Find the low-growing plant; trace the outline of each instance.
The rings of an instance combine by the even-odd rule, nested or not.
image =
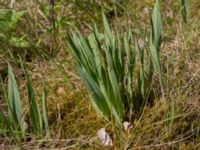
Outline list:
[[[21,18],[25,15],[25,11],[18,11],[7,9],[0,9],[0,36],[1,46],[8,48],[7,44],[8,45],[12,46],[10,47],[21,48],[26,48],[30,46],[30,44],[26,39],[26,35],[20,36],[18,34],[18,36],[13,33],[13,31],[15,31],[19,23]]]
[[[7,95],[6,93],[6,89],[2,86],[4,93],[8,110],[8,115],[6,116],[4,112],[6,111],[1,109],[0,110],[0,126],[2,130],[1,135],[3,131],[6,131],[2,134],[9,134],[9,135],[14,137],[15,141],[16,142],[20,142],[21,138],[23,138],[27,133],[27,124],[24,119],[25,118],[25,114],[22,108],[22,100],[20,96],[19,90],[14,74],[10,65],[8,65],[8,86]],[[35,95],[33,90],[32,85],[26,70],[25,71],[25,72],[27,80],[27,88],[29,104],[29,109],[30,117],[33,129],[33,133],[37,135],[42,133],[43,129],[46,130],[47,131],[49,127],[48,122],[47,108],[46,101],[46,94],[45,90],[44,90],[42,98],[42,111],[43,115],[40,113],[38,105],[36,101]],[[44,124],[44,128],[42,127],[43,123]]]
[[[132,115],[131,111],[137,113],[141,111],[145,101],[148,99],[151,87],[155,67],[159,75],[160,84],[162,81],[161,69],[159,59],[159,49],[161,41],[162,25],[159,5],[159,1],[157,0],[156,1],[151,19],[152,31],[150,43],[149,47],[149,51],[145,51],[146,42],[142,32],[138,35],[133,35],[129,26],[125,33],[120,33],[116,28],[115,32],[111,30],[104,14],[103,15],[103,33],[99,32],[96,25],[94,24],[92,35],[85,36],[78,31],[70,33],[68,37],[68,46],[77,63],[77,69],[89,93],[93,105],[96,111],[108,120],[112,120],[121,128],[123,123],[128,116],[128,114]],[[145,64],[149,61],[150,65]],[[146,57],[145,53],[149,54]]]
[[[190,11],[190,7],[189,0],[182,0],[182,14],[184,22],[187,23],[189,19]]]

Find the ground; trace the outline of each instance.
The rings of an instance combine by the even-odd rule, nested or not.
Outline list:
[[[179,1],[175,2],[171,0],[167,1],[161,1],[161,7],[163,27],[163,38],[160,53],[160,58],[162,67],[164,96],[162,96],[159,83],[156,76],[154,83],[155,98],[153,103],[146,105],[140,117],[136,118],[131,122],[131,126],[127,131],[114,128],[114,125],[97,115],[90,102],[88,94],[76,70],[75,62],[69,52],[66,42],[66,36],[68,31],[76,27],[86,34],[90,34],[93,21],[97,22],[100,29],[101,27],[101,14],[99,1],[95,3],[78,1],[74,2],[65,2],[61,0],[55,4],[55,10],[54,14],[49,14],[45,16],[45,12],[42,12],[43,8],[49,5],[47,1],[41,2],[30,1],[16,2],[13,9],[26,11],[26,13],[12,35],[24,35],[31,44],[32,47],[20,48],[14,48],[9,45],[0,46],[0,62],[1,66],[0,69],[5,85],[7,81],[7,63],[10,62],[13,67],[23,101],[24,110],[27,114],[26,118],[28,125],[28,106],[24,74],[17,57],[20,55],[28,66],[28,71],[36,94],[38,98],[38,103],[41,104],[40,99],[44,85],[47,90],[47,98],[49,121],[50,126],[49,135],[45,135],[39,139],[33,135],[23,141],[21,145],[22,149],[167,149],[178,149],[187,150],[200,148],[200,46],[200,3],[196,0],[191,1],[191,14],[188,24],[184,23],[181,14],[181,6]],[[150,31],[150,23],[149,16],[153,6],[153,1],[142,0],[137,2],[132,2],[131,0],[123,3],[123,8],[119,7],[117,10],[119,15],[116,21],[114,14],[114,9],[111,2],[102,2],[111,26],[117,23],[121,29],[126,25],[126,22],[131,22],[130,16],[136,16],[139,23],[144,28]],[[102,148],[96,134],[100,128],[105,128],[111,136],[113,140],[114,146]],[[0,139],[1,147],[8,149],[13,149],[18,147],[13,142],[11,138],[3,136]],[[13,53],[13,57],[1,50],[7,48]],[[2,107],[6,107],[1,96],[0,101]],[[51,17],[56,20],[54,26]],[[3,5],[0,8],[7,5],[0,1]],[[50,26],[53,25],[53,30]]]

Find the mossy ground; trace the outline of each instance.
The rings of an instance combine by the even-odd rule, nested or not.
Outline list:
[[[98,129],[104,127],[108,130],[112,137],[114,145],[111,149],[179,149],[187,150],[200,148],[200,58],[200,10],[199,12],[200,4],[198,0],[192,0],[190,20],[188,24],[183,23],[181,12],[180,1],[161,1],[161,7],[163,22],[163,40],[160,53],[164,82],[163,86],[165,95],[161,97],[158,81],[154,81],[155,101],[150,105],[146,105],[142,114],[140,117],[131,122],[131,128],[127,131],[117,129],[110,123],[97,116],[90,102],[88,94],[75,70],[75,65],[72,58],[68,52],[65,44],[66,40],[65,35],[67,27],[74,27],[75,24],[84,32],[89,33],[91,28],[91,23],[93,19],[99,22],[99,27],[102,27],[97,13],[93,18],[90,12],[99,10],[99,5],[93,10],[77,10],[79,15],[73,13],[71,18],[69,18],[68,25],[63,25],[59,29],[59,51],[55,57],[48,59],[41,57],[43,51],[50,52],[49,48],[53,48],[52,42],[53,34],[37,36],[42,39],[43,44],[38,51],[39,55],[35,55],[35,53],[27,53],[29,58],[25,57],[25,60],[29,67],[29,74],[39,101],[42,93],[43,85],[45,85],[48,95],[48,110],[50,125],[50,136],[39,139],[33,137],[28,141],[23,141],[21,147],[25,149],[110,149],[106,147],[102,148],[97,138],[96,133]],[[127,23],[127,14],[137,16],[139,22],[145,28],[149,28],[149,15],[147,10],[152,8],[153,1],[142,0],[137,2],[127,1],[124,7],[126,8],[123,14],[119,16],[118,21],[114,21],[114,17],[110,16],[109,20],[111,24],[118,22],[120,27]],[[2,53],[0,54],[1,70],[1,75],[5,76],[6,82],[6,62],[10,61],[13,62],[16,77],[20,86],[21,95],[24,100],[24,109],[27,113],[27,102],[25,84],[25,80],[23,76],[23,71],[16,61]],[[23,9],[27,10],[30,14],[34,14],[31,19],[34,20],[29,27],[30,33],[30,38],[34,37],[32,43],[35,39],[34,32],[42,27],[35,23],[42,24],[47,20],[40,18],[34,12],[38,5],[33,1],[23,3],[17,1],[15,6],[18,10]],[[16,148],[9,137],[5,137],[0,140],[6,149],[12,149]],[[67,7],[61,15],[70,15],[70,4],[65,6],[63,2],[61,7]],[[105,4],[107,12],[112,11],[112,6]],[[27,26],[23,19],[21,25]],[[85,3],[79,2],[85,9]],[[26,32],[19,26],[20,32]],[[45,0],[44,4],[48,4]],[[31,10],[31,7],[36,8]]]

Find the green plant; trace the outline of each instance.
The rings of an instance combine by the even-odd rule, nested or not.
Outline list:
[[[3,89],[6,101],[8,108],[8,117],[6,118],[1,109],[1,120],[4,128],[9,130],[11,134],[12,134],[16,137],[15,138],[17,142],[23,134],[25,130],[25,124],[22,107],[21,100],[17,84],[13,73],[10,65],[8,65],[8,92],[6,95],[6,91],[4,87]]]
[[[43,128],[43,122],[44,124],[44,129],[47,130],[48,130],[48,118],[47,111],[46,98],[46,94],[45,89],[44,89],[42,97],[42,111],[43,115],[41,115],[36,99],[34,90],[33,89],[31,81],[30,81],[28,73],[24,65],[23,67],[25,74],[27,82],[27,89],[29,104],[29,111],[31,122],[33,126],[34,130],[33,131],[37,134],[42,132]]]
[[[22,108],[22,99],[21,101],[19,90],[14,74],[10,65],[8,65],[8,94],[6,94],[6,89],[2,86],[8,108],[8,116],[4,116],[3,110],[0,110],[0,126],[7,132],[3,133],[5,134],[9,133],[10,134],[14,137],[16,142],[20,142],[20,139],[25,136],[26,132],[26,123],[24,120],[25,115]],[[41,134],[43,129],[42,126],[42,119],[44,122],[44,130],[48,130],[49,126],[48,125],[48,118],[47,111],[46,98],[46,94],[45,90],[44,90],[42,98],[42,105],[43,119],[41,116],[38,105],[37,104],[34,92],[32,86],[31,81],[30,81],[27,73],[25,69],[25,73],[27,78],[27,88],[29,103],[29,109],[30,117],[33,128],[33,132],[37,134]]]
[[[135,35],[133,36],[129,27],[127,29],[125,33],[119,33],[116,29],[115,33],[110,28],[104,13],[103,16],[103,29],[104,33],[99,33],[95,24],[94,25],[92,34],[88,36],[82,35],[79,31],[70,33],[68,37],[68,45],[77,63],[78,71],[87,88],[93,105],[98,113],[104,116],[107,120],[112,120],[120,127],[127,116],[131,111],[139,112],[144,104],[145,100],[148,98],[154,71],[154,65],[158,72],[160,81],[162,84],[162,78],[160,66],[158,50],[160,48],[162,28],[159,5],[159,1],[157,0],[154,9],[153,14],[151,19],[152,23],[152,33],[150,45],[150,64],[149,68],[145,63],[148,59],[145,58],[144,50],[146,49],[138,41],[139,37]],[[142,42],[146,44],[143,36]],[[136,43],[134,48],[131,43]],[[137,78],[133,77],[137,75]],[[134,83],[137,80],[137,84]]]
[[[10,45],[11,47],[20,48],[26,48],[30,46],[30,44],[26,39],[26,35],[20,36],[18,36],[16,35],[12,32],[16,30],[17,26],[19,23],[21,18],[25,15],[25,11],[18,11],[6,9],[0,9],[0,40],[2,44],[1,46],[7,47],[5,46]]]
[[[190,12],[190,7],[189,0],[182,0],[182,14],[184,22],[187,23],[189,18]]]
[[[156,68],[158,72],[160,84],[161,86],[162,94],[164,95],[162,84],[162,75],[160,63],[159,58],[159,51],[162,38],[162,24],[160,11],[159,0],[156,0],[155,3],[154,10],[153,8],[153,13],[151,17],[151,22],[152,30],[151,35],[150,50],[152,61],[152,62]],[[149,70],[153,70],[153,66],[152,69]]]

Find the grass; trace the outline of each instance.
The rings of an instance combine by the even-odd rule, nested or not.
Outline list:
[[[25,120],[30,126],[28,98],[26,92],[26,78],[17,55],[27,56],[22,58],[28,66],[28,74],[33,87],[39,108],[42,104],[43,81],[45,84],[47,95],[47,104],[49,120],[49,137],[44,135],[42,139],[36,138],[33,133],[29,134],[18,146],[10,136],[0,135],[0,140],[1,146],[10,149],[15,149],[20,146],[27,149],[43,149],[47,148],[52,149],[58,148],[69,149],[103,149],[96,135],[97,130],[104,126],[112,138],[114,143],[114,149],[198,149],[200,145],[199,99],[200,95],[199,88],[200,90],[199,76],[200,72],[199,49],[200,45],[199,36],[199,4],[198,0],[193,0],[190,7],[190,18],[187,25],[182,18],[182,5],[179,1],[175,2],[171,0],[166,2],[162,1],[160,7],[161,11],[163,31],[162,42],[159,53],[161,68],[162,66],[163,90],[164,95],[163,97],[159,81],[159,77],[156,73],[152,84],[154,88],[151,94],[154,96],[154,102],[149,99],[142,112],[141,116],[131,121],[131,128],[127,130],[113,128],[112,124],[98,117],[90,102],[88,94],[81,80],[74,70],[75,66],[74,61],[70,54],[66,52],[65,38],[66,34],[65,27],[73,28],[77,21],[76,17],[72,17],[67,21],[69,25],[62,25],[58,36],[59,50],[51,60],[49,56],[42,57],[39,55],[45,51],[50,53],[51,49],[51,45],[49,41],[53,40],[53,34],[46,32],[42,29],[50,25],[47,18],[41,17],[37,10],[42,9],[42,5],[32,1],[24,3],[17,1],[13,8],[15,11],[24,10],[30,15],[25,14],[20,21],[20,23],[12,33],[18,36],[27,33],[29,42],[34,45],[39,41],[39,47],[31,46],[31,53],[26,49],[18,49],[8,46],[14,55],[13,59],[9,54],[2,53],[3,48],[0,45],[0,52],[1,74],[4,86],[6,86],[8,78],[7,73],[7,64],[8,60],[12,64],[22,101],[22,107],[25,114]],[[128,1],[123,15],[118,15],[118,28],[121,32],[131,20],[124,14],[135,15],[142,30],[146,30],[147,35],[151,32],[150,27],[151,23],[149,18],[150,14],[146,14],[146,7],[152,13],[153,3],[145,0],[136,2]],[[91,23],[93,18],[97,24],[97,28],[103,31],[100,17],[94,17],[87,11],[82,8],[78,14],[84,14],[84,16],[78,15],[77,19],[82,17],[84,27],[76,26],[87,35],[91,32]],[[0,99],[0,107],[3,111],[8,110],[1,90]],[[108,12],[106,12],[109,24],[113,29],[116,22]],[[70,12],[68,7],[61,1],[62,5],[61,8],[66,8],[60,14],[63,16]],[[29,53],[17,53],[22,50]],[[172,13],[172,18],[167,14]],[[43,4],[48,4],[45,0]],[[79,7],[72,6],[74,9]],[[137,33],[136,29],[132,32]]]

